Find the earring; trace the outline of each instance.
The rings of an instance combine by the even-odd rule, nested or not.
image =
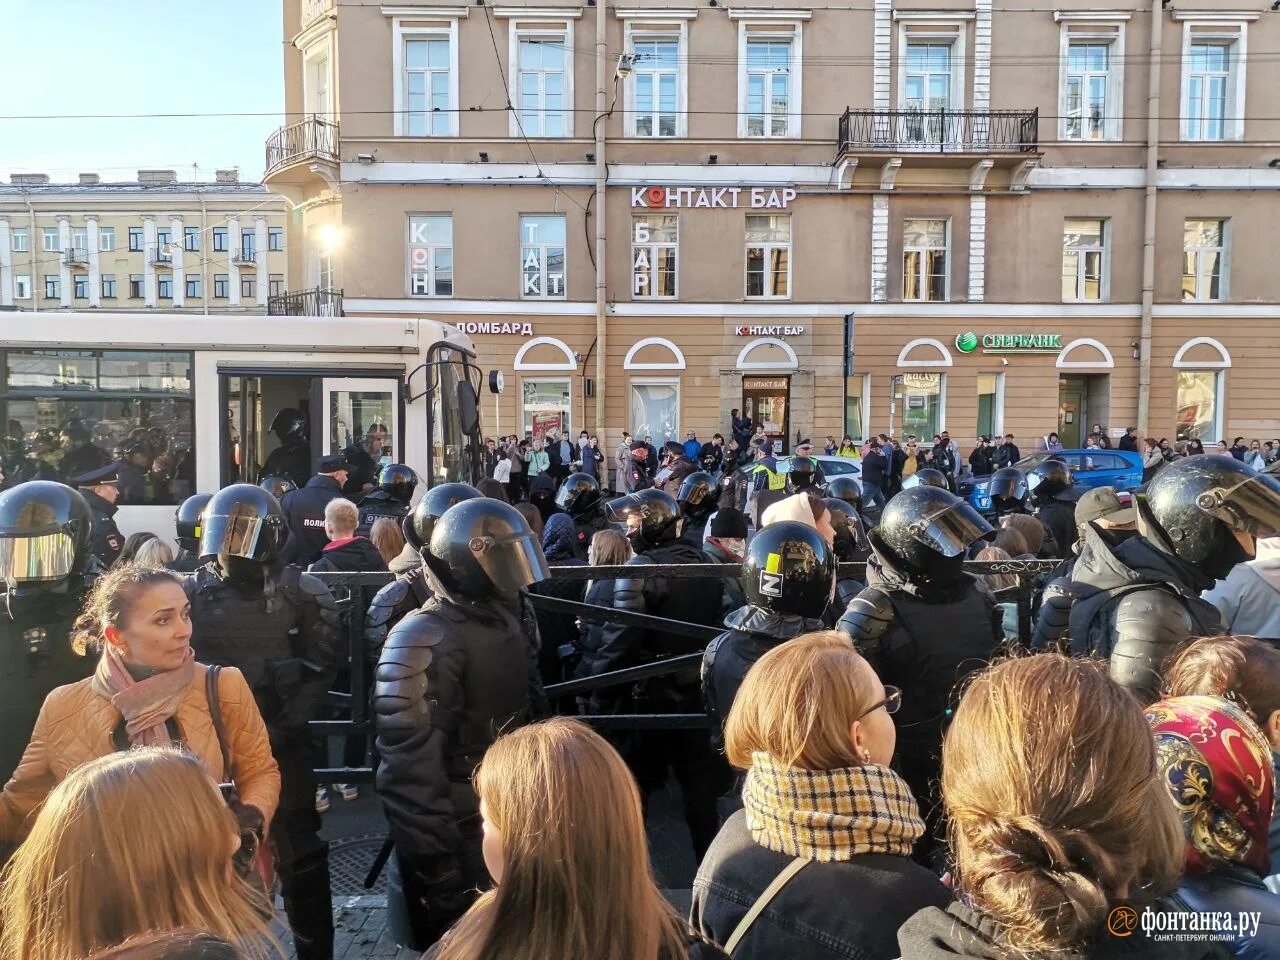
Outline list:
[[[868,764],[871,760],[870,752],[867,749],[862,750],[860,755],[860,759],[863,764]]]

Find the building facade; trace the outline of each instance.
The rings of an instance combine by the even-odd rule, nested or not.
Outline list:
[[[236,171],[218,171],[216,182],[182,183],[171,170],[139,170],[137,182],[102,182],[96,174],[81,174],[78,183],[52,183],[45,174],[15,174],[0,189],[0,309],[47,311],[99,308],[113,312],[154,310],[196,313],[265,313],[269,296],[286,294],[285,201],[257,183],[239,183]]]
[[[529,1],[517,6],[286,0],[286,98],[293,121],[268,141],[266,184],[299,205],[289,273],[314,290],[295,303],[341,305],[346,315],[426,315],[458,324],[477,341],[482,365],[504,371],[508,390],[485,401],[486,433],[587,429],[611,449],[622,428],[657,440],[726,431],[731,409],[740,407],[784,440],[948,431],[964,445],[983,434],[1014,433],[1027,451],[1051,430],[1078,445],[1094,423],[1166,437],[1270,436],[1280,430],[1269,403],[1280,287],[1270,251],[1280,232],[1280,122],[1270,117],[1280,68],[1279,13],[1220,0],[1091,7],[1079,0],[999,7],[990,0],[870,0],[862,6]]]

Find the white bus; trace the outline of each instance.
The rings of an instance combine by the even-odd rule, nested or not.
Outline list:
[[[269,454],[281,444],[269,428],[280,409],[296,408],[307,418],[312,467],[321,455],[363,445],[374,461],[405,462],[419,472],[423,487],[446,480],[478,480],[481,444],[478,396],[480,377],[471,340],[452,326],[426,319],[285,317],[123,314],[97,312],[0,312],[0,408],[4,416],[3,465],[8,479],[66,479],[113,459],[131,465],[116,520],[124,534],[147,529],[171,538],[175,506],[194,492],[212,492],[232,482],[258,482]]]

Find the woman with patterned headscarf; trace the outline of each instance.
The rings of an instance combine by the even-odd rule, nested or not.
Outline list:
[[[1229,911],[1233,919],[1250,915],[1261,918],[1254,929],[1235,929],[1230,947],[1236,956],[1246,958],[1280,958],[1280,900],[1262,883],[1270,864],[1268,837],[1275,799],[1275,780],[1269,743],[1254,722],[1232,700],[1208,696],[1185,696],[1166,699],[1149,707],[1145,713],[1155,735],[1159,773],[1180,814],[1188,842],[1183,880],[1173,900],[1173,907],[1201,913]]]

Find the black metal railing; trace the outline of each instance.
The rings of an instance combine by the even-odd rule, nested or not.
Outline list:
[[[274,169],[308,158],[317,158],[337,163],[339,136],[337,123],[314,115],[280,128],[266,141],[266,173],[270,174]]]
[[[317,288],[298,291],[294,291],[268,297],[267,310],[269,316],[304,316],[337,317],[343,316],[343,291],[339,289]]]
[[[839,122],[839,148],[841,152],[878,151],[954,152],[959,153],[1007,152],[1035,152],[1038,148],[1038,110],[885,110],[869,108],[847,108]]]

